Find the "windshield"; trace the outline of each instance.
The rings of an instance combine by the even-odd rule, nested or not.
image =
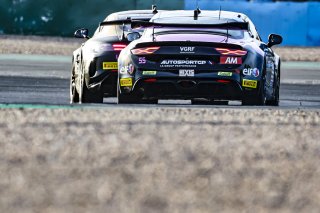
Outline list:
[[[144,36],[151,37],[154,32],[155,36],[159,35],[172,34],[209,34],[216,35],[227,36],[234,39],[247,39],[251,38],[247,30],[235,29],[234,28],[230,29],[225,29],[205,28],[186,28],[166,27],[156,27],[153,29],[154,28],[149,28],[145,30]]]

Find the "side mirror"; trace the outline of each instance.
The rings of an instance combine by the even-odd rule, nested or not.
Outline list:
[[[74,36],[76,38],[85,38],[89,39],[90,37],[88,36],[89,32],[89,30],[87,29],[79,29],[75,31]]]
[[[129,42],[131,42],[140,38],[141,37],[140,33],[136,32],[131,32],[133,33],[128,33],[126,37]]]
[[[275,34],[270,34],[268,38],[268,46],[269,48],[275,45],[281,44],[283,40],[282,36]]]

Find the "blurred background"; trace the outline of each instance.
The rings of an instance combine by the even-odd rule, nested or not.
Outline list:
[[[227,10],[239,12],[247,14],[253,21],[256,25],[264,41],[270,33],[277,33],[283,35],[284,39],[284,45],[291,46],[320,46],[320,1],[304,1],[300,0],[292,1],[254,0],[158,0],[84,0],[80,1],[76,0],[14,0],[0,0],[0,34],[33,35],[60,36],[67,37],[71,37],[76,29],[84,27],[89,28],[92,33],[100,22],[108,15],[113,12],[125,10],[138,9],[150,9],[152,4],[156,4],[159,9],[195,9],[198,4],[201,9],[218,10],[221,6],[223,10]]]

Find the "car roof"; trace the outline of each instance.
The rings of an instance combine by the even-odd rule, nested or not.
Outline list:
[[[216,10],[212,11],[206,10],[204,10],[197,16],[201,18],[202,17],[218,18],[220,17],[222,19],[229,20],[231,19],[235,21],[242,22],[247,18],[247,16],[241,13],[228,11],[222,11]],[[151,21],[154,21],[158,19],[183,18],[185,17],[187,19],[184,21],[188,21],[188,17],[193,19],[194,15],[194,11],[192,10],[177,10],[175,11],[161,11],[154,16],[152,17]]]
[[[106,17],[104,21],[109,21],[124,20],[129,18],[134,19],[145,19],[143,18],[149,19],[147,18],[151,19],[155,14],[154,15],[153,10],[127,10],[129,11],[124,11],[113,13]],[[159,12],[161,12],[160,10]]]

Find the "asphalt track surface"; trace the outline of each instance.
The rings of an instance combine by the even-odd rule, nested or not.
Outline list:
[[[69,107],[69,82],[71,63],[71,58],[62,56],[20,55],[0,55],[0,103],[2,107],[8,104],[56,106]],[[294,62],[284,62],[282,66],[281,88],[280,97],[280,108],[301,108],[320,109],[320,63]],[[176,107],[200,107],[195,105],[190,105],[190,101],[179,101],[174,100],[170,101],[160,101],[158,106],[161,105]],[[123,107],[116,104],[116,98],[109,98],[104,100],[104,104],[86,105],[81,105],[85,107],[91,106],[98,107]],[[230,102],[229,107],[238,107],[241,102]],[[134,107],[148,107],[145,105],[137,105]],[[200,106],[203,107],[222,107],[220,106]],[[151,104],[149,107],[156,106]]]

